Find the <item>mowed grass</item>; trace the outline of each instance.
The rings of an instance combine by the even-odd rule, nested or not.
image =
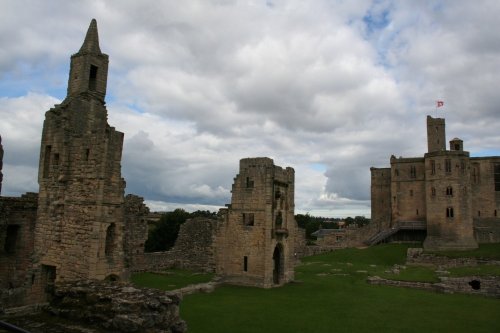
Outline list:
[[[143,273],[136,273],[132,275],[131,280],[136,286],[154,288],[164,290],[172,290],[181,288],[191,284],[197,284],[211,281],[213,277],[213,274],[199,273],[187,270],[174,269],[156,273],[145,272]]]
[[[481,244],[479,248],[474,250],[460,251],[449,251],[429,252],[437,255],[446,256],[451,258],[473,257],[478,258],[493,259],[500,260],[500,243],[493,243],[491,244]]]
[[[411,289],[383,286],[373,286],[366,283],[367,276],[381,274],[392,268],[394,264],[404,265],[407,245],[387,244],[364,249],[347,249],[303,259],[303,263],[296,270],[296,282],[280,288],[266,289],[232,286],[223,286],[218,288],[212,294],[194,294],[185,297],[181,304],[181,317],[188,322],[189,333],[232,332],[268,332],[272,333],[309,332],[319,333],[324,332],[500,332],[500,300],[478,296],[458,294],[441,294]],[[405,273],[407,269],[401,271],[400,275],[409,274],[425,280],[426,273],[419,272]]]

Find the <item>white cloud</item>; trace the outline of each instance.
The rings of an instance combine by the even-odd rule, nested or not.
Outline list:
[[[26,0],[7,0],[0,5],[0,89],[0,131],[5,147],[4,194],[36,189],[36,170],[43,113],[63,96],[68,74],[69,56],[79,49],[91,17],[98,20],[101,49],[111,57],[108,90],[109,123],[126,134],[122,165],[128,191],[142,195],[155,207],[219,207],[229,202],[231,184],[241,157],[270,156],[278,165],[295,167],[296,173],[296,211],[334,216],[369,215],[370,166],[389,166],[389,156],[422,156],[426,149],[425,115],[435,114],[434,105],[436,98],[446,102],[437,115],[446,117],[448,138],[461,136],[470,152],[500,154],[499,117],[500,98],[495,87],[500,66],[500,48],[496,36],[500,6],[494,2],[444,1],[440,2],[352,1],[191,1],[180,4],[175,1],[95,1],[84,3],[52,0],[49,4]]]

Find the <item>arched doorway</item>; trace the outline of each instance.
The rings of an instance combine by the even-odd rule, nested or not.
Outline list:
[[[284,253],[282,244],[278,243],[275,248],[274,250],[273,257],[274,266],[273,271],[273,283],[276,284],[280,284],[284,276]]]

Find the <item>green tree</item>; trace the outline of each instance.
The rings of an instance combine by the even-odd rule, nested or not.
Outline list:
[[[213,218],[213,219],[217,218],[217,213],[206,210],[204,211],[200,210],[190,213],[180,208],[173,211],[163,214],[155,228],[152,228],[149,233],[147,241],[145,243],[145,252],[151,252],[166,251],[173,247],[178,236],[181,224],[182,224],[188,219],[198,217]]]
[[[150,231],[147,241],[145,243],[145,252],[150,252],[165,251],[173,247],[177,238],[181,224],[182,224],[190,217],[189,213],[182,209],[177,209],[171,212],[168,212],[162,215],[156,227]]]

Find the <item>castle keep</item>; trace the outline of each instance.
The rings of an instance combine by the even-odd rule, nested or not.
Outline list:
[[[427,116],[427,135],[428,151],[423,157],[406,158],[391,156],[389,168],[371,168],[372,224],[378,231],[379,238],[387,237],[399,231],[414,231],[424,230],[424,248],[431,250],[464,249],[476,248],[478,243],[493,242],[500,242],[500,219],[497,214],[500,209],[500,157],[471,157],[464,149],[462,140],[455,138],[449,142],[449,150],[446,149],[445,128],[445,119]]]

